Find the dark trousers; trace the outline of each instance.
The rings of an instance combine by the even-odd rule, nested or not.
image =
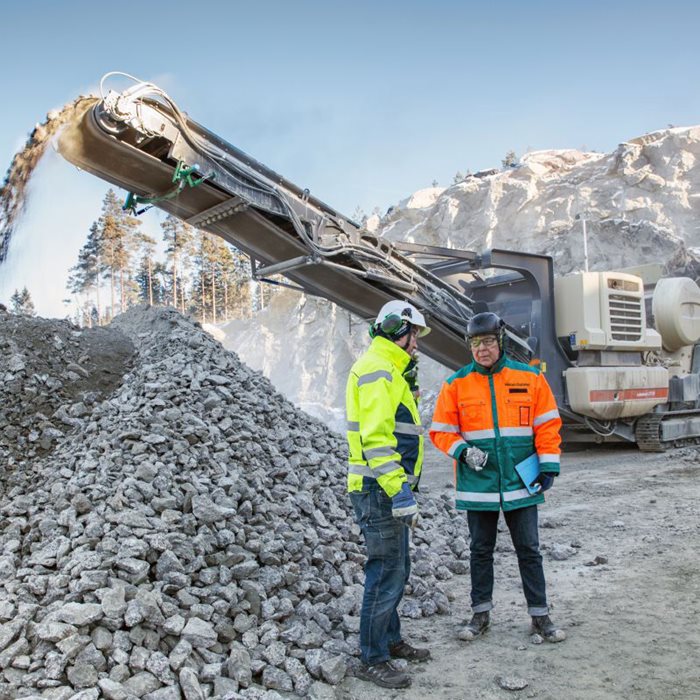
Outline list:
[[[543,615],[548,614],[544,573],[539,547],[537,506],[531,506],[504,512],[505,518],[517,556],[522,584],[530,615]],[[489,611],[493,606],[492,598],[494,581],[493,564],[493,556],[497,535],[497,525],[500,511],[477,511],[467,510],[470,537],[471,599],[473,613]]]
[[[358,524],[363,534],[367,550],[367,560],[365,566],[365,583],[360,622],[360,643],[361,659],[367,666],[390,660],[389,646],[401,641],[401,629],[397,608],[402,598],[410,571],[408,528],[391,515],[391,501],[378,484],[374,483],[366,491],[350,493],[350,497]]]

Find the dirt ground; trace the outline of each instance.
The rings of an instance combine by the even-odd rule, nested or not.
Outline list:
[[[595,447],[563,455],[561,474],[540,510],[540,532],[552,619],[567,631],[568,639],[560,644],[532,644],[514,551],[504,521],[500,521],[495,567],[496,580],[491,629],[473,643],[461,642],[455,637],[460,624],[469,616],[469,575],[456,577],[446,583],[455,596],[453,616],[403,621],[405,638],[430,648],[434,659],[424,664],[412,664],[413,685],[406,691],[387,691],[353,678],[346,679],[337,695],[344,700],[376,700],[387,698],[450,700],[524,697],[545,700],[563,698],[653,700],[700,698],[700,451],[688,449],[669,454],[640,453],[636,449]],[[437,495],[450,489],[450,463],[432,448],[426,462],[424,491]],[[522,690],[505,690],[498,683],[504,677],[528,683]],[[560,561],[552,556],[568,556]]]

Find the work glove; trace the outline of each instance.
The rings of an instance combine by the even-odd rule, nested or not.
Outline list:
[[[541,493],[546,491],[552,487],[554,479],[554,475],[550,473],[545,472],[541,472],[532,483],[531,486],[536,484],[540,486],[539,492]]]
[[[466,466],[476,472],[482,471],[488,459],[488,455],[483,451],[476,447],[472,446],[473,447],[468,447],[461,452],[459,456],[459,461]]]
[[[404,524],[408,527],[414,527],[418,519],[418,506],[414,497],[412,490],[407,482],[403,482],[401,489],[398,493],[391,498],[392,502],[392,516]]]
[[[414,396],[419,392],[418,379],[418,358],[414,354],[411,358],[403,373],[403,376]]]

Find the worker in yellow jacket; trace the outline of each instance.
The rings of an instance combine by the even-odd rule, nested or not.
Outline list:
[[[467,330],[473,361],[448,378],[439,394],[430,431],[430,438],[436,446],[455,460],[456,508],[466,511],[471,540],[470,555],[472,618],[460,632],[460,639],[472,641],[489,627],[493,587],[493,559],[499,514],[502,509],[516,551],[524,593],[532,620],[532,630],[551,642],[563,641],[565,633],[555,627],[549,616],[542,559],[539,549],[537,505],[544,501],[543,493],[550,488],[560,469],[560,417],[552,391],[539,369],[510,359],[504,352],[505,324],[495,313],[485,312],[474,315]],[[530,485],[524,483],[515,466],[534,455],[538,457],[539,473]]]
[[[365,584],[360,624],[360,648],[362,665],[356,676],[387,688],[405,688],[412,680],[406,672],[395,669],[390,662],[393,657],[422,662],[430,657],[429,650],[415,648],[402,639],[398,609],[410,571],[408,535],[418,516],[418,506],[413,493],[419,482],[423,457],[423,433],[415,397],[416,387],[412,380],[418,339],[429,332],[424,316],[418,309],[405,301],[393,300],[384,305],[370,328],[371,346],[352,366],[346,386],[347,437],[349,450],[348,491],[366,545]]]

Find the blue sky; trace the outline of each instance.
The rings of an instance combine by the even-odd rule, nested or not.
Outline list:
[[[295,2],[130,2],[109,5],[90,1],[3,1],[0,41],[6,61],[0,79],[3,109],[0,124],[0,167],[5,168],[33,125],[51,110],[96,87],[102,74],[118,69],[158,83],[197,121],[349,216],[359,204],[368,213],[377,206],[381,211],[435,180],[447,186],[456,172],[497,166],[506,152],[568,147],[610,151],[621,141],[672,124],[680,126],[700,123],[700,44],[696,36],[700,20],[700,3],[674,1],[502,2],[413,1]],[[106,186],[91,176],[78,173],[54,155],[38,174],[12,256],[12,269],[0,268],[0,301],[25,280],[44,314],[61,315],[62,279],[99,208]]]

